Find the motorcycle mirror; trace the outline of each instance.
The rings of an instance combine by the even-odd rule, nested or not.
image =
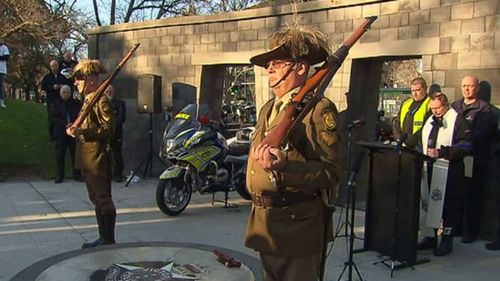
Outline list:
[[[209,124],[210,120],[208,116],[204,115],[198,117],[198,122],[199,120],[200,124],[204,125]]]

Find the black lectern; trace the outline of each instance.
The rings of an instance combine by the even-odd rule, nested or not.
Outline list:
[[[418,237],[420,192],[422,169],[424,161],[433,161],[433,159],[415,150],[402,147],[398,148],[393,145],[386,145],[375,142],[357,142],[360,146],[369,149],[369,184],[367,210],[365,220],[365,231],[364,250],[374,250],[407,266],[411,266],[421,262],[417,260],[416,246]],[[395,269],[394,265],[390,268]]]

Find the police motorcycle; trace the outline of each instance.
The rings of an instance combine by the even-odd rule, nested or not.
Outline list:
[[[202,194],[212,194],[212,203],[213,205],[216,192],[225,192],[225,207],[228,207],[228,193],[235,190],[242,198],[250,200],[250,196],[246,189],[245,177],[247,160],[250,143],[249,136],[246,141],[231,140],[229,147],[226,140],[210,123],[209,119],[206,115],[201,114],[203,106],[197,109],[196,105],[190,104],[180,111],[169,124],[165,130],[160,151],[160,158],[172,163],[160,176],[156,192],[157,205],[163,213],[172,216],[178,215],[186,208],[190,201],[193,192],[198,192]],[[239,135],[249,134],[248,131]]]

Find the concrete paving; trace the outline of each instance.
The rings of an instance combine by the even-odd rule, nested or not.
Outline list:
[[[83,242],[95,240],[97,231],[92,204],[88,200],[84,184],[69,180],[57,185],[50,181],[20,179],[0,183],[0,281],[10,280],[19,272],[35,263],[53,256],[78,249]],[[195,195],[187,209],[179,217],[169,217],[160,212],[156,206],[155,199],[156,179],[146,179],[125,188],[120,184],[113,184],[113,195],[118,212],[116,232],[117,243],[173,242],[186,243],[194,243],[226,248],[253,257],[258,257],[254,251],[245,247],[242,242],[250,204],[239,198],[236,193],[230,195],[231,202],[238,207],[225,209],[221,203],[211,204],[211,195]],[[484,249],[485,240],[463,245],[456,237],[453,253],[445,257],[434,257],[430,251],[422,252],[421,256],[430,258],[432,262],[415,266],[414,269],[407,268],[395,271],[393,280],[409,281],[424,280],[456,281],[467,280],[500,280],[500,251],[488,251]],[[373,264],[383,258],[377,252],[365,251],[354,255],[354,261],[363,279],[375,281],[391,280],[389,268],[381,264]],[[327,262],[326,280],[338,280],[348,256],[345,238],[337,238]],[[356,235],[363,237],[364,212],[356,212]],[[347,272],[341,276],[340,280],[349,280]],[[334,222],[339,221],[340,210],[334,216]],[[355,271],[351,280],[359,280]],[[357,241],[355,247],[360,248],[362,242]],[[222,193],[218,197],[222,199]]]

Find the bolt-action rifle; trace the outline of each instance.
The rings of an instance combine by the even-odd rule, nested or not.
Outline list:
[[[121,69],[127,62],[132,56],[140,45],[140,43],[136,43],[134,47],[122,58],[118,65],[113,71],[108,78],[101,83],[97,89],[95,95],[80,113],[74,122],[71,124],[70,129],[74,132],[80,127],[85,119],[91,111],[93,107],[98,101],[101,97],[105,90],[112,81],[117,75]]]
[[[305,83],[305,84],[293,98],[291,102],[286,105],[284,117],[276,127],[272,129],[262,142],[262,144],[268,144],[272,147],[278,148],[285,144],[291,135],[293,135],[293,130],[315,106],[321,99],[329,83],[347,56],[350,49],[369,28],[377,18],[375,15],[367,18],[353,33],[336,51],[333,55],[329,56],[326,60]],[[304,98],[310,92],[315,92],[310,101],[299,111],[299,106],[302,102]]]

